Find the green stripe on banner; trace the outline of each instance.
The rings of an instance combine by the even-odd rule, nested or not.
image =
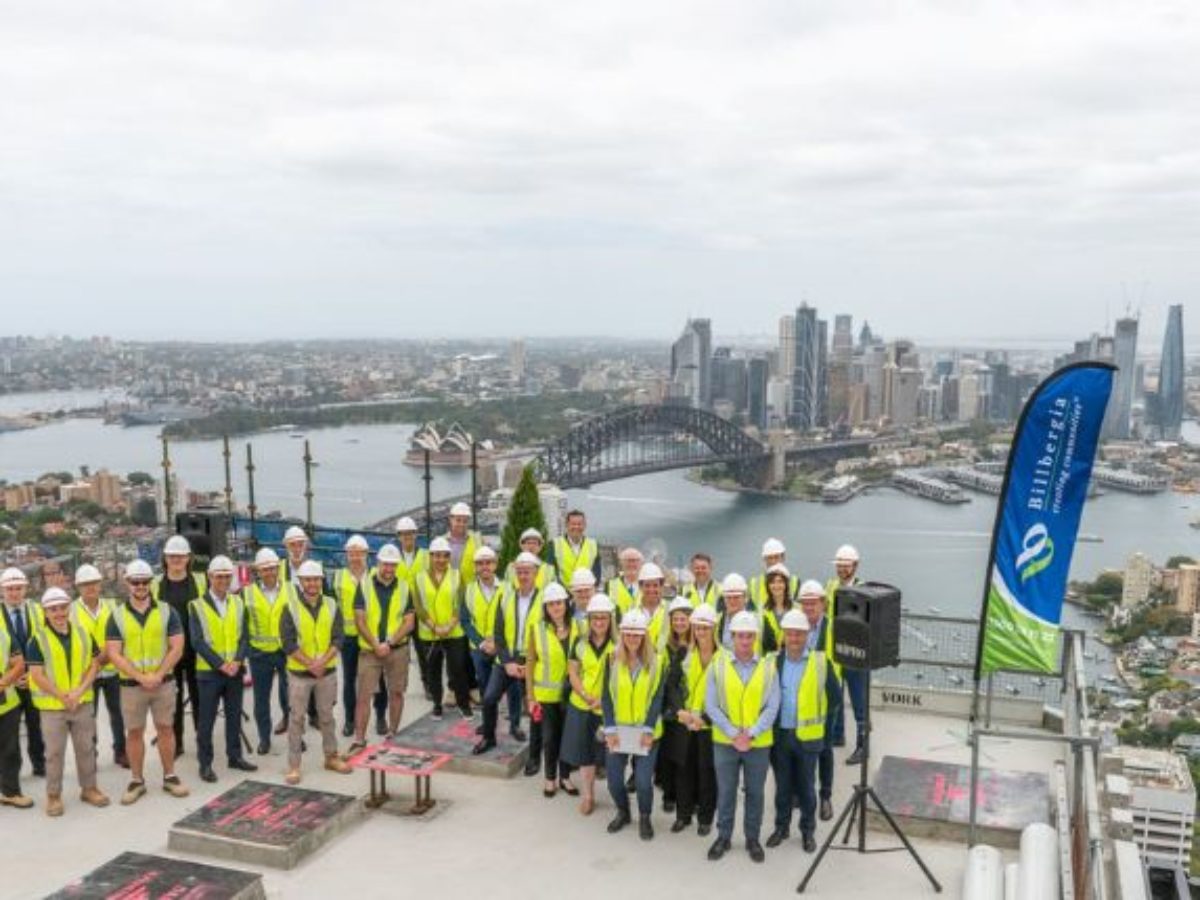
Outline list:
[[[1003,669],[1056,673],[1059,653],[1059,628],[1034,618],[1007,601],[994,584],[990,587],[986,625],[987,631],[983,648],[983,672],[988,672]]]

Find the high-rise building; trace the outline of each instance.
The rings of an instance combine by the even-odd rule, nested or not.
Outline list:
[[[1146,602],[1149,596],[1154,571],[1154,567],[1150,560],[1144,553],[1136,552],[1129,557],[1124,573],[1121,606],[1128,608],[1132,608]]]
[[[848,360],[854,349],[854,342],[852,316],[844,314],[837,314],[834,319],[834,327],[831,350],[834,361]]]
[[[1200,565],[1183,563],[1179,565],[1178,569],[1176,601],[1176,610],[1183,614],[1191,614],[1198,611],[1197,606],[1197,598],[1200,593]]]
[[[817,427],[820,423],[823,410],[822,392],[825,381],[822,365],[826,359],[822,340],[825,331],[824,322],[817,319],[817,310],[804,303],[797,310],[795,318],[795,357],[792,379],[792,398],[791,423],[796,429],[805,430]]]
[[[848,423],[850,382],[851,374],[850,356],[840,357],[835,353],[827,368],[828,376],[827,398],[828,416],[828,424],[836,426]]]
[[[526,372],[526,357],[525,342],[521,338],[510,342],[509,358],[510,370],[513,381],[518,384],[523,383]]]
[[[1137,318],[1121,318],[1116,321],[1113,339],[1113,363],[1119,368],[1114,376],[1113,385],[1102,428],[1102,438],[1124,440],[1129,438],[1133,396],[1135,392],[1136,360],[1136,350],[1138,323]]]
[[[1156,422],[1160,435],[1167,440],[1179,440],[1184,409],[1184,365],[1182,305],[1177,304],[1169,307],[1167,324],[1164,339],[1156,399]]]
[[[1121,744],[1107,753],[1101,765],[1110,772],[1106,783],[1124,793],[1128,790],[1127,806],[1132,820],[1133,838],[1144,861],[1151,865],[1170,868],[1189,866],[1195,818],[1196,793],[1186,758],[1170,751]],[[1114,756],[1121,761],[1119,771],[1110,761]]]
[[[884,377],[883,370],[887,360],[886,348],[880,344],[871,344],[864,349],[860,359],[854,364],[859,370],[852,376],[852,380],[866,385],[866,407],[865,411],[866,421],[877,421],[884,413]]]
[[[769,366],[765,357],[752,357],[747,362],[746,370],[747,384],[746,390],[747,404],[747,419],[749,423],[760,429],[766,429],[768,422],[768,398]]]
[[[710,374],[712,350],[711,343],[711,321],[707,319],[689,319],[679,339],[672,345],[670,378],[672,383],[670,394],[673,399],[681,400],[696,408],[707,409],[711,403],[711,379]]]
[[[744,412],[747,406],[747,380],[746,359],[734,357],[729,347],[719,347],[714,353],[711,366],[711,404],[715,406],[719,402],[727,403],[734,414]]]
[[[796,321],[794,316],[786,315],[780,318],[779,327],[778,366],[772,375],[790,381],[794,370],[796,345],[795,328]]]

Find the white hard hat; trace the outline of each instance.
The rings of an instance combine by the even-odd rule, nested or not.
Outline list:
[[[568,598],[568,594],[565,588],[557,582],[552,582],[544,587],[543,596],[543,603],[558,602],[565,602]]]
[[[785,565],[781,563],[775,563],[768,568],[766,573],[767,575],[780,574],[786,578],[790,578],[791,573]]]
[[[686,597],[680,596],[672,600],[668,607],[668,614],[672,615],[677,612],[685,612],[690,614],[693,610],[691,603]]]
[[[369,550],[369,544],[363,536],[358,534],[354,534],[348,538],[344,546],[344,550]]]
[[[451,554],[451,547],[449,541],[445,538],[440,536],[433,539],[430,543],[428,550],[430,554]]]
[[[145,561],[141,559],[134,559],[127,564],[124,573],[125,580],[150,579],[153,577],[153,572],[149,564]]]
[[[449,516],[458,516],[469,517],[472,513],[471,508],[467,503],[459,501],[453,504],[449,512]]]
[[[603,593],[597,593],[589,601],[586,611],[588,615],[599,614],[612,614],[615,610],[615,606],[609,597]]]
[[[780,622],[780,626],[782,630],[801,630],[806,631],[810,630],[810,623],[806,615],[800,609],[791,609],[784,614]]]
[[[298,568],[296,573],[298,578],[324,578],[323,566],[320,562],[313,560],[305,560]]]
[[[307,533],[301,527],[293,525],[288,528],[285,532],[283,542],[286,544],[299,540],[307,541],[308,537]]]
[[[543,537],[538,529],[530,527],[524,530],[520,535],[519,542],[523,542],[528,539],[534,538],[541,542],[543,541]]]
[[[731,633],[744,633],[751,632],[757,634],[760,630],[760,625],[757,616],[747,610],[743,610],[734,615],[730,622],[729,629]]]
[[[218,574],[234,574],[235,569],[233,563],[227,556],[221,555],[217,555],[212,558],[208,564],[207,571],[209,575]]]
[[[410,516],[404,516],[396,521],[395,531],[399,534],[419,531],[415,522]]]
[[[645,633],[649,626],[650,622],[649,618],[645,612],[638,608],[634,608],[622,617],[620,624],[620,630],[624,632]]]
[[[100,571],[94,565],[88,564],[83,564],[77,568],[74,577],[74,582],[77,586],[85,584],[99,582],[103,580]]]
[[[834,562],[845,562],[858,563],[861,559],[858,551],[854,546],[846,544],[839,547],[834,556]]]
[[[707,625],[714,628],[718,619],[718,614],[714,607],[706,603],[704,603],[695,608],[691,615],[690,620],[693,625]]]
[[[664,580],[664,574],[659,566],[652,562],[644,564],[641,568],[638,575],[638,581],[643,582],[657,580]]]
[[[173,535],[165,542],[163,550],[163,555],[177,555],[182,556],[191,554],[191,548],[187,539],[181,535]]]
[[[497,560],[497,555],[494,549],[486,545],[481,545],[475,552],[473,561],[478,562],[486,560]]]
[[[730,573],[723,579],[721,587],[723,594],[735,593],[736,594],[745,594],[747,590],[747,583],[743,576],[737,573]]]
[[[70,596],[62,589],[58,587],[49,587],[43,594],[40,601],[42,606],[46,608],[63,605],[70,604],[71,600]]]
[[[15,584],[28,585],[28,578],[21,569],[14,567],[9,567],[0,574],[0,586],[6,586],[10,584]]]
[[[763,543],[761,555],[764,557],[775,555],[781,555],[786,554],[786,547],[781,541],[775,538],[769,538]]]
[[[255,558],[255,567],[258,568],[272,567],[277,566],[280,561],[278,555],[272,548],[264,547],[257,552]]]
[[[596,579],[594,574],[590,569],[580,566],[575,569],[572,575],[570,585],[572,589],[588,587],[594,587],[596,584]]]
[[[620,551],[619,555],[619,559],[623,560],[632,559],[642,560],[644,558],[642,553],[638,548],[630,546]]]
[[[393,564],[399,564],[402,559],[400,551],[394,544],[387,543],[381,546],[377,554],[377,560],[380,563]]]
[[[541,563],[540,559],[535,555],[527,551],[523,551],[514,559],[514,567],[520,567],[527,566],[538,567]]]
[[[803,582],[798,593],[801,598],[806,597],[825,597],[825,589],[819,581],[810,579]]]

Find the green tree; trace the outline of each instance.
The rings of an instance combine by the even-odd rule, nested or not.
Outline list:
[[[148,473],[140,470],[129,473],[126,480],[133,486],[149,486],[154,484],[154,478]]]
[[[1176,569],[1182,564],[1195,564],[1195,561],[1192,557],[1184,555],[1173,555],[1167,560],[1166,567],[1168,569]]]
[[[502,534],[502,542],[497,571],[502,574],[520,552],[519,542],[521,533],[531,527],[546,535],[546,525],[538,493],[536,480],[531,466],[527,465],[524,469],[510,504]]]
[[[1123,575],[1111,572],[1100,574],[1092,584],[1090,593],[1110,597],[1119,597],[1123,590]]]

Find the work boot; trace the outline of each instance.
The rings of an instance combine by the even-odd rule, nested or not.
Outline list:
[[[750,857],[753,862],[760,863],[765,860],[765,853],[762,846],[758,840],[753,840],[747,839],[746,844],[746,848]]]
[[[48,794],[46,804],[46,815],[50,817],[61,817],[64,813],[65,808],[60,795],[54,795]]]
[[[731,847],[730,843],[726,838],[718,837],[710,847],[707,853],[707,858],[711,861],[715,861],[720,860]]]
[[[790,834],[789,830],[785,828],[782,829],[776,828],[768,838],[766,842],[766,847],[772,849],[777,847],[789,838]]]
[[[7,806],[18,809],[26,809],[34,807],[34,801],[30,798],[21,794],[15,794],[13,795],[6,795],[0,796],[0,805]]]
[[[647,815],[641,815],[639,818],[639,836],[642,840],[647,841],[652,840],[654,836],[654,832],[651,821],[651,817]]]
[[[352,770],[350,766],[337,754],[332,754],[326,757],[324,765],[324,769],[342,774],[349,774]]]
[[[819,818],[823,821],[830,821],[833,817],[833,811],[831,801],[828,799],[822,799],[820,802]]]
[[[83,802],[94,807],[103,808],[110,805],[110,798],[96,787],[85,788],[81,791],[80,798]]]
[[[617,814],[610,822],[607,827],[608,834],[615,834],[631,823],[631,818],[630,813],[626,810],[618,810]]]
[[[164,777],[163,784],[163,790],[174,798],[184,798],[189,796],[190,792],[177,775],[172,774]]]
[[[140,798],[146,794],[146,788],[143,781],[131,781],[122,795],[120,799],[120,804],[128,806],[137,802]]]

